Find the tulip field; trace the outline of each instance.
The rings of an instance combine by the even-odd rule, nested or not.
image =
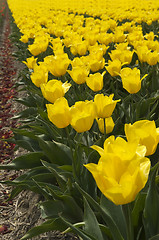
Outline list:
[[[14,97],[17,103],[25,106],[25,109],[12,117],[21,123],[12,128],[13,135],[7,140],[16,149],[23,148],[28,152],[15,158],[9,164],[0,164],[0,169],[23,171],[21,175],[13,180],[0,181],[4,185],[9,185],[13,187],[8,200],[13,200],[22,190],[27,190],[40,194],[42,200],[38,203],[44,221],[41,225],[31,228],[20,240],[30,239],[46,232],[57,230],[64,233],[72,232],[82,240],[159,240],[159,107],[159,0],[153,0],[82,0],[6,0],[9,8],[11,31],[10,38],[16,50],[13,54],[15,61],[23,64],[15,83],[15,88],[25,91],[24,97]]]

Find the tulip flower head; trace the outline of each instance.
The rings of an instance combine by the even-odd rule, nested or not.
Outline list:
[[[137,93],[141,88],[141,81],[148,75],[146,74],[141,80],[140,77],[140,70],[136,68],[132,69],[127,67],[128,68],[123,68],[121,71],[121,76],[123,88],[125,89],[131,94]]]
[[[92,146],[92,148],[98,151],[101,156],[99,160],[98,164],[90,163],[84,165],[92,174],[96,182],[98,187],[104,195],[116,205],[126,204],[135,200],[137,193],[142,190],[147,182],[150,169],[150,160],[145,157],[146,148],[143,146],[138,147],[138,144],[134,142],[132,143],[127,142],[123,139],[119,137],[115,139],[114,136],[110,136],[104,143],[104,149],[97,146]]]
[[[86,78],[86,83],[88,87],[92,90],[96,92],[96,91],[100,91],[103,87],[103,77],[105,73],[104,71],[101,75],[98,71],[98,73],[88,75],[90,76]]]
[[[147,151],[146,152],[146,156],[152,155],[156,150],[159,140],[159,128],[156,128],[155,122],[153,121],[145,120],[142,120],[138,121],[133,124],[125,124],[125,133],[128,140],[130,142],[135,140],[139,142],[139,144],[146,146]]]
[[[45,99],[46,99],[52,103],[54,103],[56,100],[57,99],[64,96],[67,91],[68,91],[71,86],[72,85],[66,82],[64,83],[60,82],[62,81],[56,80],[51,80],[46,83],[41,84],[40,87],[43,95]]]
[[[114,94],[112,94],[109,96],[105,96],[102,94],[96,94],[94,98],[94,102],[97,116],[99,118],[107,118],[111,116],[116,106],[116,103],[120,101],[121,100],[113,100]]]
[[[122,64],[120,60],[118,59],[116,59],[112,61],[109,60],[108,63],[108,67],[107,65],[106,69],[109,73],[110,75],[114,77],[114,76],[118,76],[121,70]]]
[[[43,83],[46,83],[48,80],[48,71],[46,66],[44,65],[46,64],[42,64],[40,65],[35,65],[34,67],[34,71],[31,75],[31,79],[34,84],[38,87],[41,87],[39,86]]]
[[[67,71],[70,75],[74,82],[78,83],[76,84],[81,84],[85,83],[87,77],[89,73],[89,71],[86,67],[82,66],[81,67],[79,66],[77,67],[73,67],[72,70],[67,70]]]
[[[61,97],[56,100],[54,104],[46,104],[47,111],[49,120],[56,126],[59,128],[64,128],[68,126],[70,124],[71,118],[69,106],[67,100],[63,97]]]
[[[90,54],[88,59],[89,63],[90,70],[93,72],[95,72],[99,71],[99,70],[104,68],[105,64],[105,59],[103,58],[102,57],[99,61],[96,57],[96,55],[92,54]]]
[[[60,54],[62,55],[50,56],[46,59],[47,63],[48,70],[52,73],[51,74],[57,77],[65,75],[65,74],[70,63],[70,61],[67,55],[68,54]]]
[[[147,57],[147,63],[152,66],[157,64],[159,60],[159,53],[156,51],[152,52],[148,52]]]
[[[95,117],[95,112],[94,105],[93,101],[88,101],[86,100],[85,102],[81,101],[74,103],[76,104],[72,106],[70,110],[71,118],[71,125],[76,131],[80,133],[83,132],[90,130],[93,124]]]
[[[27,60],[22,62],[30,69],[34,69],[34,68],[36,64],[37,59],[36,58],[35,59],[33,55],[32,57],[25,59]]]
[[[104,134],[104,120],[105,122],[106,130],[106,134],[111,133],[113,130],[114,126],[114,122],[112,118],[113,117],[108,117],[110,118],[104,118],[106,119],[100,118],[98,119],[97,117],[96,119],[100,132]]]

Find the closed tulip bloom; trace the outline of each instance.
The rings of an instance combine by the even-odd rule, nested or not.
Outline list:
[[[76,102],[75,105],[72,106],[70,110],[71,116],[71,126],[79,133],[84,132],[90,130],[93,124],[95,118],[95,114],[94,105],[93,101],[84,101],[86,102],[78,101],[80,102]]]
[[[114,42],[118,42],[121,43],[125,41],[126,35],[127,34],[124,34],[122,30],[116,30],[116,32],[114,34]]]
[[[120,57],[122,53],[123,50],[119,49],[114,49],[116,50],[112,50],[110,54],[109,52],[109,55],[112,61],[114,61],[116,59],[120,59]]]
[[[38,55],[42,52],[40,47],[38,43],[34,43],[34,44],[28,46],[28,49],[33,56],[37,56]]]
[[[113,120],[112,117],[108,117],[110,118],[104,118],[106,119],[100,118],[98,119],[97,117],[96,119],[100,132],[104,134],[104,122],[105,120],[106,130],[106,134],[111,133],[113,131],[114,125],[115,125]]]
[[[152,52],[149,52],[147,55],[147,63],[152,66],[152,65],[156,65],[158,63],[159,59],[159,53],[156,51]]]
[[[144,76],[141,80],[140,77],[140,70],[136,68],[133,69],[129,68],[123,68],[121,71],[121,76],[123,88],[125,89],[131,94],[137,93],[141,88],[141,81],[148,75],[144,75]]]
[[[77,67],[79,66],[75,67],[73,67],[72,70],[67,70],[67,71],[70,75],[74,82],[78,83],[76,84],[81,84],[85,83],[87,77],[89,73],[89,71],[86,67],[82,66]]]
[[[122,65],[120,60],[118,59],[116,59],[112,61],[109,60],[108,63],[108,67],[107,65],[106,69],[109,73],[111,76],[116,76],[120,74],[121,69]]]
[[[46,37],[39,36],[39,38],[38,36],[36,40],[35,38],[35,42],[33,44],[28,46],[28,50],[30,51],[32,55],[36,56],[43,52],[45,52],[47,49],[48,45],[49,41],[48,43],[48,38]]]
[[[96,92],[96,91],[100,91],[103,87],[103,77],[105,73],[104,71],[102,74],[98,72],[98,73],[88,75],[90,76],[86,78],[86,83],[88,87],[92,90]]]
[[[135,200],[136,196],[144,187],[148,179],[150,168],[150,160],[144,156],[146,151],[144,145],[140,148],[134,143],[130,143],[130,144],[123,139],[119,137],[116,139],[112,136],[105,141],[105,148],[98,151],[101,156],[99,160],[98,164],[91,163],[84,165],[92,174],[96,182],[98,187],[104,195],[116,205],[121,205],[129,203]],[[97,145],[97,149],[93,147],[96,151],[99,148]]]
[[[121,101],[119,100],[113,100],[114,93],[109,96],[105,96],[102,94],[96,94],[94,98],[94,102],[97,116],[99,118],[107,118],[111,116],[115,108],[117,102]]]
[[[91,56],[89,59],[89,66],[91,71],[94,72],[98,71],[99,70],[104,68],[105,64],[105,59],[103,58],[100,60],[98,60],[98,59]]]
[[[46,67],[47,66],[42,65],[38,66],[39,65],[35,65],[34,70],[34,72],[30,75],[32,76],[30,76],[33,83],[38,87],[41,87],[39,86],[43,83],[46,83],[48,80],[48,71]]]
[[[128,140],[129,141],[133,141],[135,140],[139,142],[139,144],[146,146],[147,151],[146,152],[146,156],[152,155],[156,150],[159,140],[159,128],[156,128],[156,126],[154,121],[145,120],[141,120],[139,121],[138,121],[133,124],[125,124],[125,133]]]
[[[124,63],[129,64],[131,63],[134,51],[124,50],[123,50],[121,55],[120,58],[121,63],[124,64]]]
[[[121,48],[113,50],[112,50],[110,54],[109,54],[112,61],[116,60],[114,59],[119,59],[122,64],[130,64],[132,60],[133,52],[133,51],[126,50],[124,49],[119,49]]]
[[[72,85],[66,82],[64,83],[60,82],[62,81],[56,80],[51,80],[46,83],[40,85],[42,93],[45,99],[46,99],[52,103],[54,103],[56,100],[57,99],[64,96],[67,91],[68,91],[71,86]]]
[[[62,55],[50,56],[51,57],[47,59],[48,68],[52,75],[53,75],[57,77],[65,75],[65,74],[70,63],[70,61],[67,55],[68,54],[60,54]]]
[[[28,43],[29,37],[27,35],[23,35],[22,37],[21,35],[20,41],[24,43]]]
[[[47,111],[49,120],[57,127],[59,128],[63,128],[67,127],[70,123],[71,119],[70,110],[67,100],[63,97],[57,99],[54,104],[46,104]]]
[[[113,42],[114,38],[114,34],[112,33],[107,33],[103,32],[105,33],[100,33],[98,39],[99,42],[103,44],[107,45],[112,42]]]
[[[147,55],[149,52],[149,50],[147,46],[145,45],[141,46],[138,46],[136,50],[136,52],[138,56],[138,58],[140,62],[146,62],[147,60]]]
[[[88,47],[88,43],[85,39],[84,41],[79,42],[79,44],[77,44],[77,53],[80,55],[85,55],[87,51]]]
[[[34,69],[34,68],[36,64],[37,58],[34,58],[34,56],[31,57],[26,59],[27,60],[22,62],[30,69]]]

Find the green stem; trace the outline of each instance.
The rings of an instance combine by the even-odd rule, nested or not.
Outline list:
[[[68,140],[69,147],[70,147],[72,158],[72,169],[74,178],[76,181],[77,183],[78,181],[78,179],[76,171],[76,163],[74,157],[73,149],[70,136],[68,127],[65,128]]]
[[[129,204],[124,204],[126,205],[122,205],[122,208],[126,223],[127,227],[127,240],[134,240],[134,231],[133,226],[131,213],[130,206]]]
[[[84,131],[84,135],[86,143],[86,148],[87,146],[86,153],[88,157],[89,152],[89,148],[90,148],[88,140],[88,134],[90,134],[86,131],[85,133]]]
[[[133,125],[134,119],[134,105],[133,94],[131,94],[130,107],[130,114],[131,122]]]
[[[103,118],[104,124],[104,138],[106,141],[106,121],[105,120],[107,119]]]

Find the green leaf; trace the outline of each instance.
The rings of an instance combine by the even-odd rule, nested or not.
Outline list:
[[[12,119],[25,118],[29,118],[31,115],[31,117],[37,115],[37,109],[35,107],[31,107],[29,108],[24,110],[16,115],[17,116],[12,117]]]
[[[21,182],[25,180],[30,179],[30,178],[39,174],[45,173],[49,173],[49,171],[43,166],[39,166],[41,167],[36,167],[26,172],[15,179],[14,182]]]
[[[111,217],[97,202],[89,195],[76,183],[75,184],[75,185],[82,195],[87,199],[94,209],[100,213],[103,219],[107,225],[108,227],[109,228],[114,240],[124,240],[124,239],[121,234],[119,230],[119,229],[114,221]]]
[[[87,232],[94,237],[99,240],[103,240],[103,237],[100,229],[99,224],[96,217],[94,213],[90,207],[87,201],[84,196],[84,215],[85,229],[84,227],[85,232]]]
[[[42,161],[42,164],[52,173],[52,177],[53,175],[56,179],[60,187],[64,190],[66,189],[66,179],[62,176],[64,175],[62,175],[57,171],[56,170],[52,165],[44,161]]]
[[[100,224],[99,225],[100,229],[102,233],[104,240],[112,239],[112,236],[110,230],[106,225]]]
[[[81,221],[82,219],[83,212],[82,212],[81,208],[80,208],[72,197],[68,195],[57,195],[56,193],[56,195],[58,199],[47,201],[44,202],[40,204],[41,210],[42,208],[42,213],[43,217],[48,218],[52,217],[56,217],[60,214],[61,214],[68,220],[73,223],[75,223]]]
[[[26,188],[21,187],[23,186],[19,186],[14,188],[9,196],[10,197],[6,200],[9,201],[15,198],[19,193],[25,189]]]
[[[155,182],[156,172],[157,172],[159,167],[159,163],[158,163],[154,166],[153,170],[152,174],[151,174],[149,182],[149,186],[146,199],[145,202],[145,206],[143,218],[145,230],[148,239],[149,238],[154,236],[157,234],[159,234],[159,195],[157,187]]]
[[[62,201],[56,200],[48,200],[50,201],[45,201],[40,204],[41,211],[42,217],[43,218],[57,218],[59,215],[59,213],[63,212],[63,208],[64,208]]]
[[[29,153],[16,158],[10,163],[7,165],[0,165],[0,169],[14,169],[18,170],[23,169],[29,169],[42,165],[41,162],[41,160],[44,156],[44,154],[40,152],[32,152],[34,153]]]
[[[64,223],[60,218],[56,218],[56,219],[49,220],[39,226],[37,226],[28,231],[21,239],[22,240],[30,239],[31,238],[39,235],[43,233],[55,230],[63,231],[67,228],[67,224]]]
[[[32,178],[37,182],[39,181],[40,182],[50,183],[54,183],[55,182],[54,177],[55,176],[51,173],[43,173],[34,175],[33,176]]]
[[[28,107],[36,107],[36,104],[34,98],[31,96],[26,97],[28,98],[16,98],[15,101]]]
[[[27,150],[28,151],[33,152],[36,150],[34,149],[33,148],[33,144],[32,146],[31,141],[25,140],[16,140],[15,143],[16,141],[16,145],[20,146],[18,147],[22,147],[22,148]]]
[[[74,233],[75,233],[81,237],[82,239],[83,240],[95,240],[97,239],[93,239],[89,237],[85,234],[85,232],[80,229],[79,229],[72,224],[66,220],[61,216],[60,217],[60,218],[63,222],[64,223],[72,229]]]
[[[111,217],[117,226],[122,235],[125,240],[126,238],[126,224],[122,209],[121,205],[118,205],[118,206],[114,204],[114,203],[109,200],[102,194],[101,199],[100,205],[103,210]]]
[[[156,235],[149,239],[150,240],[159,240],[159,234]]]
[[[141,215],[143,211],[145,204],[146,193],[142,192],[140,192],[136,198],[134,206],[132,212],[132,218],[133,224],[135,227],[139,227],[140,223],[139,225],[139,221],[141,220]]]
[[[32,178],[32,182],[33,182],[35,186],[37,191],[41,193],[40,194],[44,196],[45,199],[50,200],[52,198],[50,194],[47,190],[47,188],[42,186],[43,185],[39,184],[43,182],[38,182],[34,180],[36,179]],[[46,184],[46,182],[43,183]]]
[[[66,145],[58,142],[52,141],[45,141],[39,138],[38,137],[39,143],[39,144],[44,153],[48,158],[51,162],[60,165],[71,165],[72,161],[71,153],[70,148]]]

